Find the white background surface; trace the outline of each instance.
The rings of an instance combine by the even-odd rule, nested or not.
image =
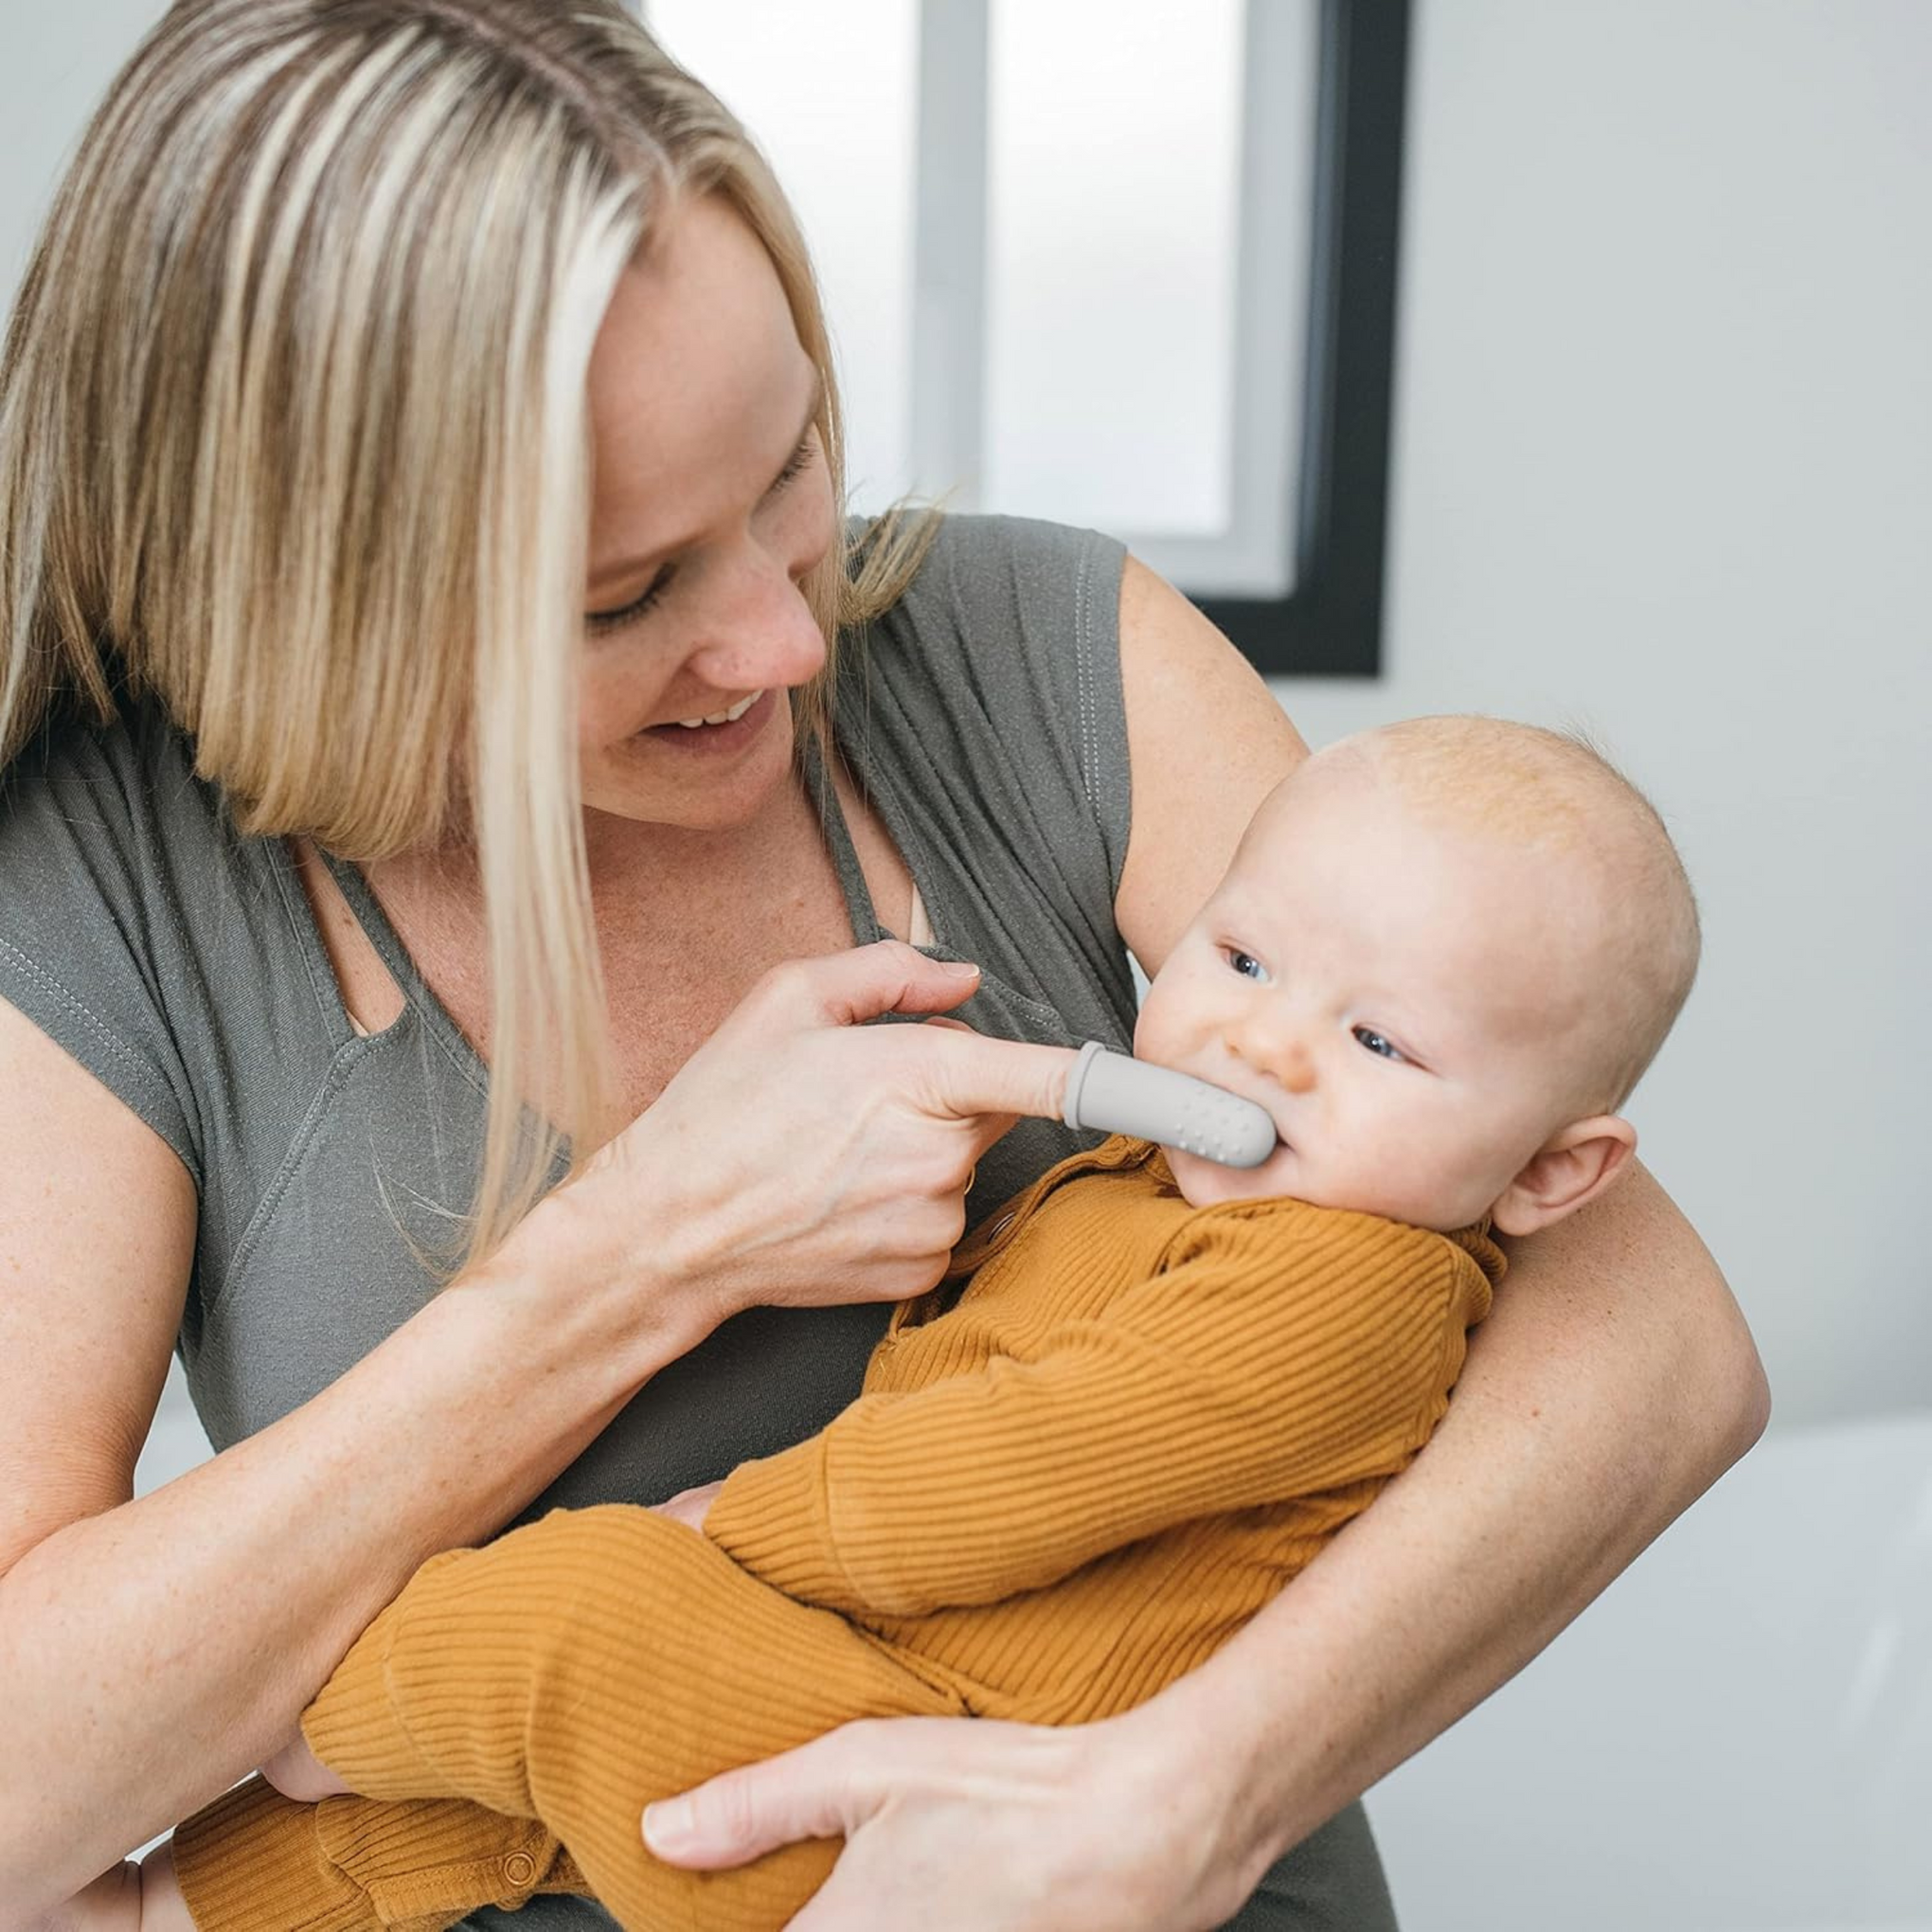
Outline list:
[[[1932,1412],[1932,1266],[1915,1209],[1931,1153],[1924,990],[1932,958],[1932,6],[1895,0],[1422,0],[1412,80],[1386,677],[1377,685],[1284,684],[1279,694],[1316,742],[1391,714],[1467,707],[1591,725],[1655,796],[1680,836],[1706,907],[1708,964],[1683,1025],[1635,1105],[1646,1154],[1726,1264],[1760,1336],[1780,1406],[1774,1440],[1545,1660],[1377,1798],[1411,1929],[1932,1924],[1924,1869],[1886,1851],[1887,1791],[1924,1799],[1925,1689],[1924,1437],[1906,1422],[1817,1432],[1799,1424]],[[55,152],[152,6],[98,0],[76,14],[4,0],[0,98],[0,262],[18,263]],[[1863,1842],[1824,1832],[1839,1744],[1855,1733],[1879,1810]],[[1710,1847],[1718,1889],[1634,1904],[1629,1873]],[[1852,1442],[1902,1514],[1845,1517],[1857,1494],[1814,1477]],[[1917,1731],[1840,1731],[1862,1667],[1879,1675]],[[168,1413],[145,1473],[153,1480],[194,1452],[192,1428]],[[1910,1573],[1918,1594],[1885,1638],[1888,1579]],[[1747,1900],[1736,1885],[1801,1869],[1806,1881]],[[1538,1889],[1553,1872],[1566,1887],[1560,1911]]]

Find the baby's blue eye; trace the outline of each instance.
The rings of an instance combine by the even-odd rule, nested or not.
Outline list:
[[[1252,956],[1237,948],[1229,948],[1225,950],[1227,962],[1232,970],[1243,976],[1259,981],[1267,978],[1265,968]]]
[[[1358,1026],[1352,1029],[1353,1036],[1368,1051],[1393,1061],[1402,1062],[1404,1057],[1399,1048],[1373,1029],[1364,1026]]]

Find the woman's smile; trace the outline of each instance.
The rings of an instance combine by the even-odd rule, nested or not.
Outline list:
[[[739,758],[758,745],[788,706],[789,693],[780,686],[772,686],[692,724],[677,719],[667,724],[647,724],[625,741],[621,750],[646,750],[679,760],[702,760],[710,763]]]
[[[767,727],[775,711],[778,690],[769,689],[753,693],[718,711],[694,720],[681,720],[647,727],[636,736],[684,756],[724,757],[749,744]]]

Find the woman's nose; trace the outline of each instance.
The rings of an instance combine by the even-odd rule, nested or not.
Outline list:
[[[691,670],[715,689],[742,690],[796,686],[808,682],[824,665],[827,651],[823,635],[799,587],[777,561],[768,561],[760,567],[746,571],[711,615],[707,636],[689,659]]]

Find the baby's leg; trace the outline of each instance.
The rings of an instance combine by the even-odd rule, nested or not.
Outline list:
[[[405,1803],[342,1796],[308,1805],[252,1777],[176,1827],[173,1848],[187,1907],[179,1926],[142,1926],[145,1932],[440,1932],[490,1904],[513,1912],[538,1891],[587,1891],[589,1887],[557,1838],[532,1818],[507,1818],[458,1798],[413,1798]]]
[[[314,1803],[288,1799],[259,1777],[230,1790],[178,1827],[173,1840],[183,1891],[199,1932],[442,1932],[486,1905],[515,1911],[538,1892],[585,1892],[588,1886],[554,1835],[536,1820],[506,1817],[462,1800],[380,1801],[344,1796]],[[176,1932],[176,1928],[144,1927],[142,1932]],[[191,1932],[185,1916],[177,1932]]]
[[[642,1806],[733,1766],[774,1755],[858,1716],[957,1713],[958,1701],[919,1678],[834,1614],[802,1605],[753,1579],[698,1533],[642,1509],[611,1506],[554,1513],[483,1548],[434,1558],[365,1634],[304,1716],[304,1730],[320,1760],[356,1790],[374,1798],[462,1797],[507,1815],[539,1818],[570,1848],[595,1893],[627,1927],[778,1928],[821,1883],[840,1848],[829,1842],[789,1848],[740,1872],[686,1874],[651,1858],[640,1840]]]

